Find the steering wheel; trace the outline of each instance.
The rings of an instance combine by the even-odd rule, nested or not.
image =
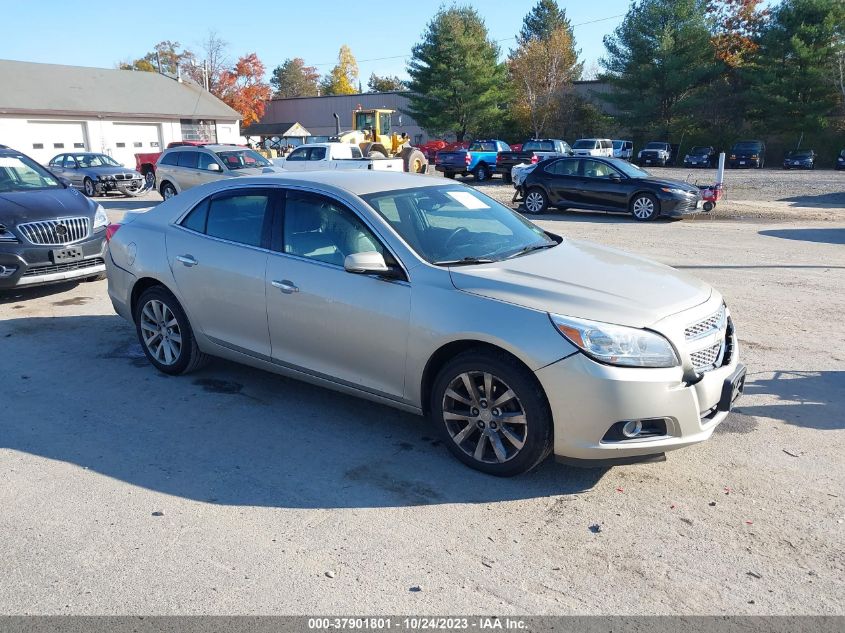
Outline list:
[[[455,229],[452,234],[448,237],[444,243],[444,250],[448,251],[458,237],[465,234],[469,234],[468,229],[464,227],[460,227]]]

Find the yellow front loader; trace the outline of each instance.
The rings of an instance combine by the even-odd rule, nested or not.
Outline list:
[[[383,158],[402,158],[405,172],[426,173],[428,165],[425,156],[421,151],[410,144],[410,138],[404,133],[400,134],[393,132],[391,116],[395,111],[388,109],[363,109],[359,107],[352,114],[352,130],[341,133],[339,116],[335,113],[336,125],[336,136],[331,140],[358,145],[365,157],[376,159]]]

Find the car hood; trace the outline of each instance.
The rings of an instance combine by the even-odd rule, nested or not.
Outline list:
[[[77,190],[70,188],[0,193],[0,224],[11,225],[34,221],[54,219],[63,217],[82,216],[93,218],[96,205]]]
[[[233,176],[244,177],[262,176],[263,175],[277,173],[283,173],[286,171],[279,166],[270,166],[272,167],[267,167],[245,168],[233,170],[228,170],[228,173]]]
[[[590,242],[565,239],[559,246],[501,262],[472,266],[451,267],[450,272],[454,287],[466,292],[547,312],[634,327],[647,327],[668,316],[704,303],[712,295],[712,288],[700,280],[659,263]]]
[[[120,166],[102,166],[98,167],[84,167],[80,170],[83,171],[99,175],[112,175],[128,173],[137,174],[136,170],[132,168]]]

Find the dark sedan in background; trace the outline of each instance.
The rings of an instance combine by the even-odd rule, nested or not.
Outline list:
[[[717,155],[715,148],[711,146],[694,146],[688,151],[684,157],[683,162],[684,167],[702,167],[700,168],[713,167],[716,165]]]
[[[76,279],[92,279],[105,278],[104,250],[108,219],[103,207],[67,185],[32,159],[14,150],[0,146],[0,290],[55,283]]]
[[[57,175],[69,181],[73,187],[79,189],[89,197],[115,192],[134,197],[144,193],[145,180],[141,174],[120,164],[111,157],[105,154],[86,152],[58,154],[48,164],[49,169]]]
[[[835,168],[837,170],[841,170],[845,169],[845,149],[840,151],[840,152],[837,158]]]
[[[792,150],[787,152],[784,158],[783,165],[783,169],[814,169],[817,155],[813,150],[809,149],[807,150]]]
[[[571,157],[542,162],[527,175],[521,185],[525,208],[530,213],[544,213],[549,207],[626,212],[639,221],[648,221],[660,216],[679,216],[694,213],[702,209],[703,202],[699,188],[680,181],[654,177],[647,172],[621,159],[590,157]]]

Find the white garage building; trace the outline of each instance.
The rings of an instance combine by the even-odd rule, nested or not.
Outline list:
[[[135,153],[157,152],[173,141],[186,140],[225,143],[241,143],[239,128],[240,114],[194,83],[175,79],[158,73],[70,66],[0,60],[0,143],[23,152],[44,164],[57,154],[70,151],[92,151],[107,153],[124,165],[135,167]]]

